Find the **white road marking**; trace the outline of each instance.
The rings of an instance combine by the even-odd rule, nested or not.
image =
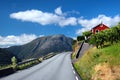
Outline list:
[[[77,76],[76,75],[76,80],[79,80]]]
[[[72,68],[73,70],[73,67]]]
[[[74,75],[75,73],[75,71],[73,70]]]

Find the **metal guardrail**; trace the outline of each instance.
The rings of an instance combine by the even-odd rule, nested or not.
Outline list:
[[[13,69],[13,67],[8,67],[10,68],[1,69],[0,72],[0,77],[2,77],[6,76],[15,72],[16,70]],[[29,59],[22,62],[17,63],[17,66],[28,63],[34,61],[39,61],[39,59],[35,58],[31,58],[33,59]]]
[[[76,58],[79,58],[79,54],[85,41],[83,41],[80,45],[80,47],[77,53]]]
[[[45,60],[50,58],[56,55],[56,53],[49,53],[49,54],[43,57],[43,60]]]
[[[36,58],[31,58],[33,59],[29,59],[22,62],[20,62],[16,65],[21,65],[32,61],[39,60]]]

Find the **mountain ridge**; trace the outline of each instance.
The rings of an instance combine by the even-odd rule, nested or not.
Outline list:
[[[11,52],[19,58],[21,59],[36,58],[46,55],[49,53],[54,52],[59,52],[68,51],[72,51],[72,38],[67,37],[64,35],[60,34],[58,35],[46,36],[38,38],[26,44],[19,46],[13,46],[5,49]]]

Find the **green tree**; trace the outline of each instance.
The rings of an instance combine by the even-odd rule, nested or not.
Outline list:
[[[112,29],[110,29],[107,31],[108,41],[108,43],[109,41],[112,45],[114,41],[114,33]]]
[[[75,45],[77,42],[77,40],[73,40],[72,43],[72,45]]]
[[[84,36],[77,36],[77,41],[81,41],[84,40]]]
[[[90,31],[86,31],[82,33],[82,35],[87,37],[87,38],[93,33]]]
[[[111,28],[113,33],[114,33],[113,39],[114,37],[114,42],[118,42],[119,38],[119,30],[117,26]]]
[[[90,39],[89,42],[91,44],[96,45],[96,35],[94,34],[92,34]]]
[[[17,58],[16,60],[15,56],[14,56],[11,58],[13,70],[14,68],[16,71],[17,67]]]

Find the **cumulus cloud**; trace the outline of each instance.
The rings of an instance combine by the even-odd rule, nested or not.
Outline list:
[[[71,26],[77,25],[77,19],[74,17],[69,17],[71,18],[64,19],[59,22],[59,25],[62,26],[73,25]]]
[[[108,16],[101,14],[103,15],[98,15],[97,17],[90,19],[84,19],[83,17],[78,19],[78,24],[80,24],[83,28],[80,29],[76,31],[76,34],[82,34],[82,32],[89,30],[102,22],[106,25],[110,27],[113,26],[117,25],[118,23],[119,21],[120,23],[120,15],[117,15],[113,17]]]
[[[61,8],[62,7],[59,7],[55,9],[53,13],[48,12],[44,12],[40,10],[31,9],[33,10],[31,10],[21,11],[13,13],[10,14],[10,18],[16,19],[18,20],[31,22],[38,23],[42,25],[51,25],[49,24],[59,25],[61,27],[67,26],[71,25],[69,26],[74,26],[78,25],[78,24],[82,26],[82,28],[80,28],[80,29],[76,31],[77,36],[78,35],[82,34],[82,32],[89,30],[102,22],[106,25],[110,27],[116,25],[119,21],[120,23],[120,15],[112,16],[114,17],[103,15],[105,14],[101,14],[96,17],[89,19],[85,19],[84,16],[80,17],[80,18],[68,15],[71,14],[80,14],[80,13],[76,11],[72,11],[64,12],[64,14]]]
[[[59,15],[62,15],[63,14],[61,8],[62,7],[59,7],[55,9],[55,13]]]
[[[34,22],[38,23],[42,25],[55,24],[56,26],[56,24],[63,27],[64,26],[73,25],[71,26],[76,25],[77,21],[75,17],[67,17],[64,15],[63,14],[61,8],[62,7],[59,7],[55,9],[55,13],[44,12],[39,10],[33,10],[35,9],[30,10],[22,11],[10,14],[10,18],[11,18],[23,21]]]
[[[85,27],[85,28],[78,29],[76,32],[77,35],[81,35],[83,31],[84,32],[89,30],[89,29]]]
[[[27,43],[37,38],[38,36],[37,36],[33,34],[23,34],[19,36],[11,35],[5,37],[1,36],[0,37],[0,47],[3,47],[1,48],[6,47],[7,47],[15,45],[22,45]],[[45,35],[41,35],[38,37],[41,37]]]

